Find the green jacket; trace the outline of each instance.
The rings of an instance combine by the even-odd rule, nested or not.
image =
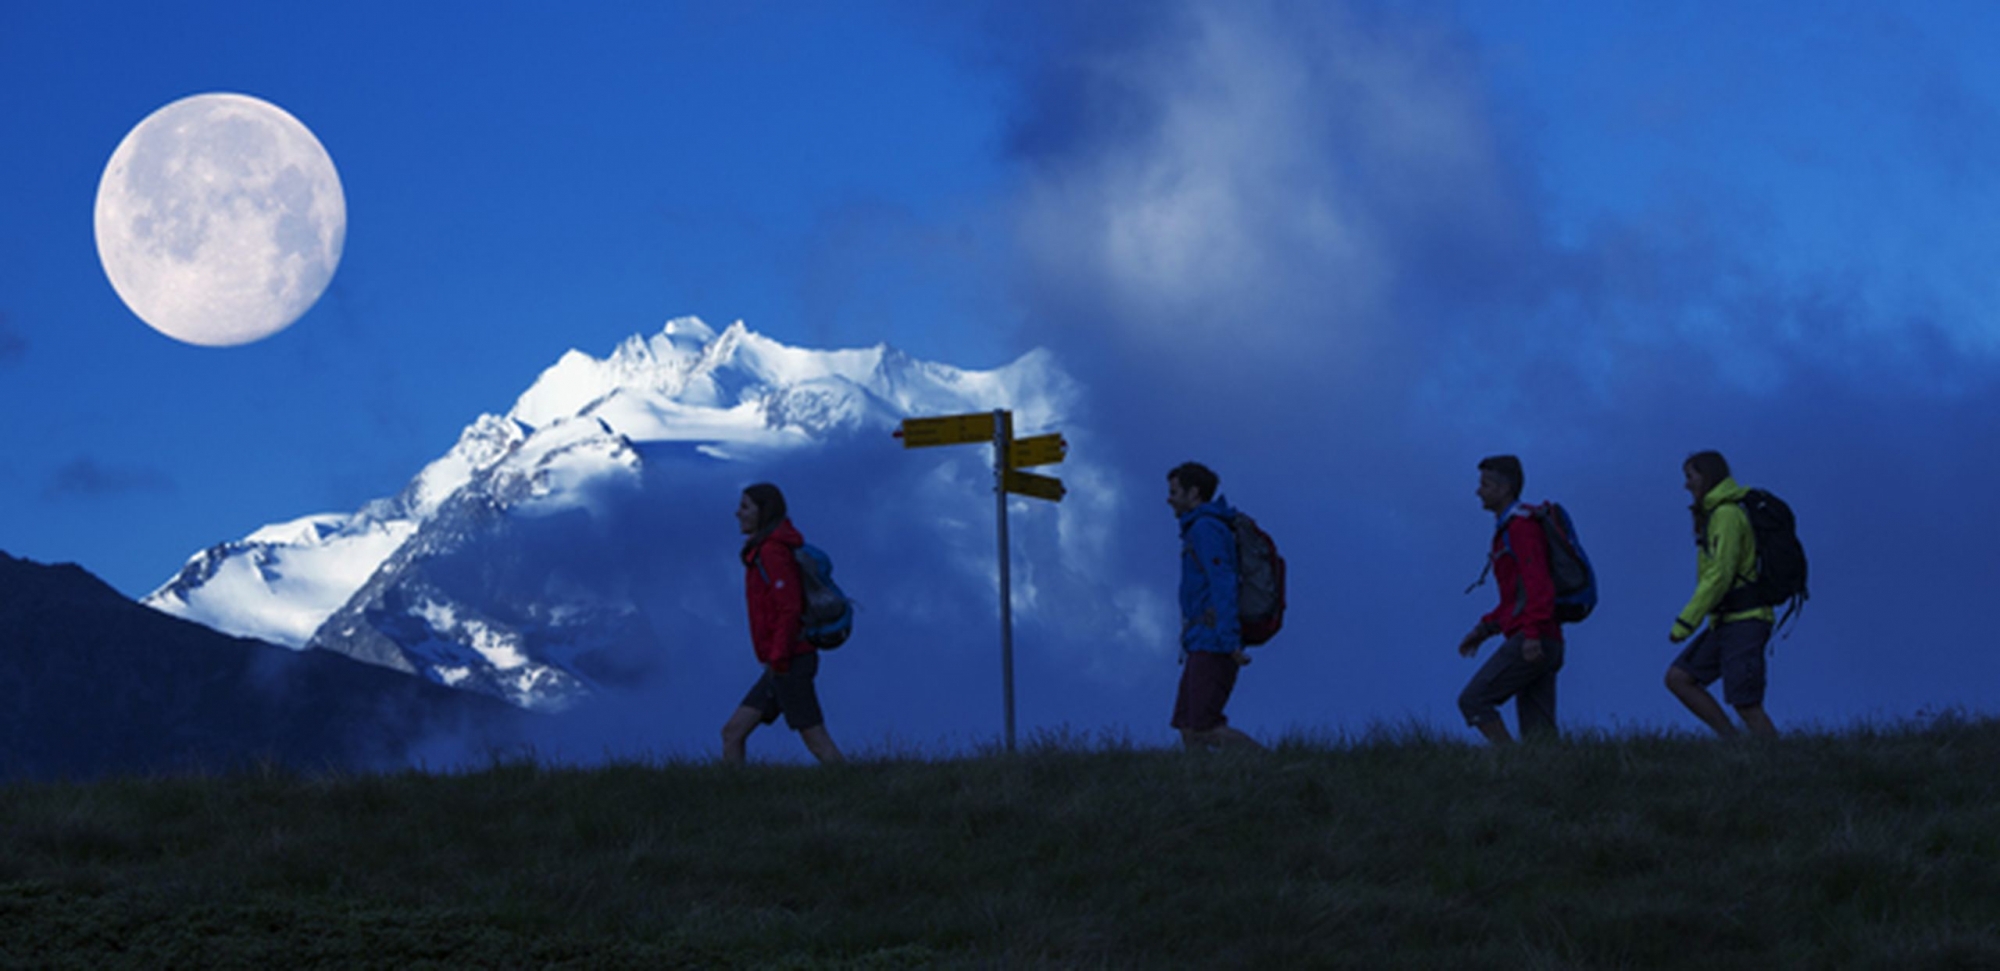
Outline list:
[[[1675,621],[1673,634],[1676,641],[1692,634],[1710,614],[1714,613],[1726,594],[1741,580],[1750,580],[1756,577],[1755,537],[1747,515],[1738,503],[1749,491],[1729,477],[1711,488],[1700,502],[1708,518],[1705,539],[1698,551],[1698,583],[1692,596]],[[1775,614],[1769,606],[1719,616],[1718,621],[1724,623],[1747,619],[1775,620]]]

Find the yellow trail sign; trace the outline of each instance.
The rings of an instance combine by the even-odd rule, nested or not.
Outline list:
[[[902,439],[905,449],[990,442],[994,445],[994,468],[1003,488],[994,492],[997,516],[1002,674],[1002,689],[1006,747],[1011,752],[1015,747],[1015,716],[1013,667],[1011,573],[1007,494],[1017,494],[1060,503],[1067,489],[1058,478],[1018,470],[1027,467],[1062,463],[1068,447],[1061,435],[1053,433],[1014,440],[1012,412],[1000,410],[958,415],[904,419],[893,436]]]
[[[995,415],[991,411],[948,416],[904,419],[896,436],[901,438],[906,449],[971,443],[992,442],[995,436],[994,423]]]
[[[1014,440],[1009,447],[1008,465],[1012,468],[1017,469],[1061,463],[1066,455],[1067,443],[1059,433],[1052,433]]]
[[[1052,477],[1010,469],[1005,472],[1005,487],[1007,492],[1052,501],[1060,502],[1066,493],[1066,488],[1060,479]]]

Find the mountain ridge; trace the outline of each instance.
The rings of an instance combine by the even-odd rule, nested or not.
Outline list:
[[[401,766],[445,752],[506,747],[519,739],[527,716],[491,700],[454,692],[322,652],[299,652],[229,635],[138,605],[77,564],[47,565],[0,553],[0,715],[0,776],[36,778],[77,777],[186,768],[219,769],[265,758],[301,768],[377,769]]]

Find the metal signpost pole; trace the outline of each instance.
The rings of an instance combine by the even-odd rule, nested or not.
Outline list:
[[[1011,572],[1006,485],[1009,468],[1008,446],[1011,440],[1011,413],[1004,410],[994,410],[994,486],[998,532],[999,596],[1005,737],[1006,750],[1011,754],[1016,748],[1015,697],[1011,613]]]
[[[895,435],[906,449],[977,443],[990,439],[994,447],[994,489],[996,503],[1004,717],[1006,750],[1011,753],[1016,750],[1016,737],[1011,602],[1011,547],[1009,535],[1008,495],[1012,493],[1059,503],[1067,492],[1061,479],[1019,470],[1063,463],[1068,446],[1061,434],[1047,433],[1016,441],[1013,436],[1011,412],[1002,408],[987,412],[903,419]]]

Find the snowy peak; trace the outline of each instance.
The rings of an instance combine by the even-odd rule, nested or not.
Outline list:
[[[730,345],[745,332],[740,321],[726,333],[732,340],[718,340],[716,333],[698,318],[670,320],[661,333],[650,338],[634,334],[619,345],[608,358],[600,360],[575,349],[570,350],[540,376],[512,407],[508,416],[531,427],[540,427],[561,418],[582,414],[609,395],[621,389],[651,391],[692,405],[714,407],[722,403],[720,389],[701,379],[715,368],[714,353]]]
[[[793,347],[749,330],[740,320],[719,333],[695,317],[670,320],[657,336],[628,338],[603,360],[572,349],[544,373],[517,401],[508,417],[534,429],[570,416],[593,415],[633,441],[698,441],[720,445],[778,446],[803,444],[836,431],[886,427],[906,416],[1005,407],[1016,409],[1024,426],[1045,422],[1066,408],[1074,393],[1044,352],[1032,352],[1009,366],[986,372],[971,372],[945,365],[917,361],[884,345],[858,349],[821,350]]]
[[[352,516],[320,515],[264,527],[241,541],[219,544],[194,555],[176,576],[141,601],[148,606],[232,635],[252,637],[294,648],[302,648],[325,618],[349,599],[388,557],[416,532],[416,524],[408,520],[379,520],[365,514]]]
[[[669,320],[656,335],[632,335],[601,358],[570,349],[540,375],[504,415],[482,414],[393,497],[374,500],[353,514],[321,514],[271,526],[196,554],[177,576],[147,598],[146,605],[222,630],[292,646],[325,649],[544,710],[566,707],[591,691],[589,670],[622,671],[626,656],[654,649],[653,637],[625,594],[592,573],[605,558],[587,550],[593,523],[609,523],[635,490],[646,489],[645,444],[691,443],[695,452],[722,461],[765,461],[792,449],[822,446],[887,431],[904,417],[1011,408],[1025,433],[1068,417],[1077,391],[1046,352],[1036,351],[993,371],[970,371],[911,358],[889,347],[822,350],[792,347],[734,323],[719,332],[695,317]]]
[[[428,516],[454,493],[480,474],[498,464],[521,446],[528,438],[531,430],[518,421],[489,414],[483,414],[462,432],[459,440],[446,455],[434,461],[416,476],[401,494],[404,514],[418,518]]]
[[[640,458],[631,441],[597,417],[563,418],[539,430],[487,469],[480,484],[486,493],[508,508],[535,503],[538,511],[587,505],[592,486],[622,486],[636,484],[641,468]]]

